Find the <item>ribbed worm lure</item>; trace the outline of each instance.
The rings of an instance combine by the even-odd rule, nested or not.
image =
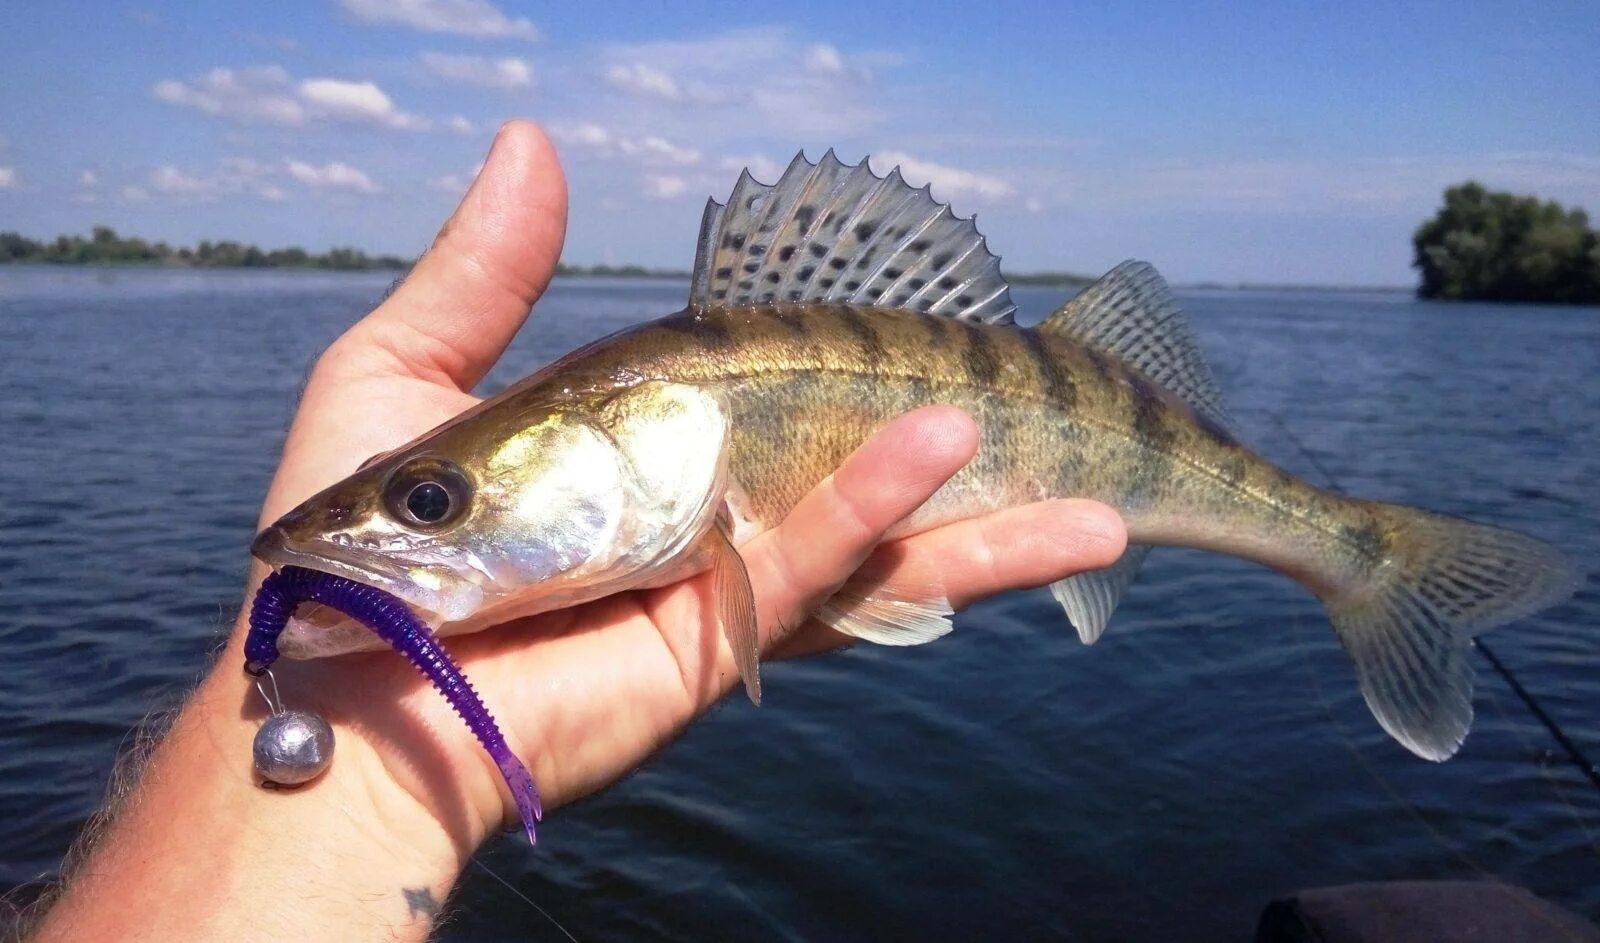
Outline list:
[[[539,793],[529,771],[510,749],[489,710],[431,632],[400,599],[384,591],[337,575],[295,566],[283,566],[264,580],[252,603],[245,646],[245,671],[253,677],[262,677],[279,656],[277,641],[295,608],[302,602],[315,602],[335,609],[362,623],[409,660],[436,687],[466,723],[498,767],[510,791],[530,841],[535,841],[535,823],[543,817]]]

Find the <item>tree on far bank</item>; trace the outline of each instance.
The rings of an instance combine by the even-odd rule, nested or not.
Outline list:
[[[1541,202],[1538,198],[1488,190],[1474,180],[1445,190],[1443,209],[1417,229],[1413,240],[1415,252],[1413,265],[1420,273],[1419,297],[1464,300],[1527,301],[1592,304],[1600,303],[1600,237],[1591,227],[1583,209],[1567,210],[1554,201]]]

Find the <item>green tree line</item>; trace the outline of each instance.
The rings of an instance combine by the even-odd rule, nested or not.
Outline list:
[[[1413,265],[1422,275],[1418,295],[1425,298],[1600,304],[1600,234],[1590,227],[1587,214],[1581,209],[1567,209],[1554,201],[1544,202],[1535,197],[1489,190],[1471,181],[1446,189],[1443,209],[1417,229],[1413,240],[1415,252]]]
[[[393,255],[372,256],[353,248],[336,248],[324,253],[312,253],[298,247],[269,250],[232,240],[203,241],[194,247],[174,247],[165,242],[120,236],[111,227],[96,226],[88,238],[67,234],[48,241],[37,241],[10,231],[0,231],[0,263],[143,265],[164,265],[221,268],[296,268],[342,270],[406,269],[411,262]],[[571,265],[563,263],[557,266],[557,275],[630,278],[645,277],[689,277],[687,272],[648,269],[637,265]]]
[[[14,232],[0,232],[0,263],[89,264],[136,264],[257,268],[303,268],[349,270],[376,269],[404,269],[411,263],[393,255],[371,256],[356,248],[338,247],[323,253],[313,253],[298,247],[269,250],[231,240],[203,241],[193,247],[174,247],[162,241],[151,242],[135,237],[121,237],[110,227],[96,226],[88,238],[76,235],[63,235],[49,241],[36,241]]]

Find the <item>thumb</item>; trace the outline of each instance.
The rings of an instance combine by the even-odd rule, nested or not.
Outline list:
[[[376,344],[399,359],[403,371],[468,392],[488,371],[512,339],[552,277],[564,242],[567,214],[566,185],[557,154],[545,133],[532,122],[520,120],[506,123],[495,138],[482,170],[432,244],[398,289],[350,332],[347,341],[353,345]]]

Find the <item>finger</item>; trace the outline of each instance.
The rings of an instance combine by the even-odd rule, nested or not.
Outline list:
[[[1120,558],[1126,546],[1126,529],[1114,510],[1097,502],[1075,499],[1040,502],[954,523],[880,547],[852,577],[851,586],[863,585],[871,595],[912,600],[945,597],[953,609],[962,609],[982,599],[1008,591],[1043,586],[1076,574],[1109,566]],[[773,658],[794,657],[832,649],[849,642],[850,638],[814,621],[772,653]]]
[[[859,448],[840,467],[799,502],[779,527],[755,540],[745,552],[764,627],[795,623],[848,579],[894,525],[914,512],[977,453],[979,433],[970,416],[951,406],[930,406],[908,413],[887,425]]]
[[[1097,501],[1067,499],[1040,502],[961,521],[881,547],[859,570],[850,585],[868,594],[905,599],[945,598],[955,610],[1004,591],[1042,586],[1074,574],[1111,565],[1119,559],[1126,545],[1126,532],[1119,514]]]
[[[345,343],[378,346],[391,355],[402,371],[468,391],[483,377],[512,339],[552,277],[564,240],[567,212],[567,190],[557,154],[542,130],[529,121],[514,121],[502,126],[476,179],[431,246],[395,292],[348,334]]]

